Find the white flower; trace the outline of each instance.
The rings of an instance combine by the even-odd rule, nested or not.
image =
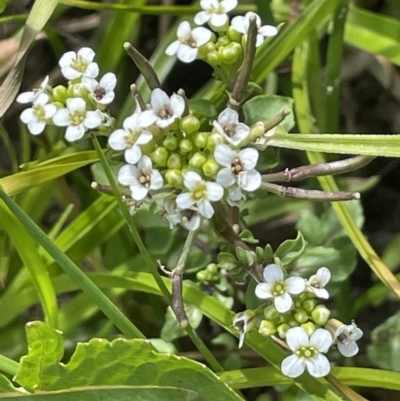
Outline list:
[[[21,114],[20,119],[26,124],[28,129],[31,134],[36,135],[42,133],[49,119],[51,119],[55,114],[57,110],[56,106],[53,104],[48,104],[49,97],[46,93],[41,93],[35,99],[32,108],[25,109]]]
[[[46,76],[38,88],[34,88],[32,91],[24,92],[18,95],[16,99],[17,102],[23,104],[32,102],[33,104],[43,92],[44,94],[49,80],[49,76]]]
[[[233,10],[237,5],[237,0],[201,0],[200,5],[203,10],[197,13],[194,18],[194,22],[198,25],[201,25],[208,22],[209,26],[216,31],[225,30],[229,21],[227,13]]]
[[[82,83],[85,88],[89,91],[92,98],[98,103],[105,105],[107,105],[113,101],[115,96],[114,89],[116,85],[117,80],[115,74],[110,72],[105,74],[101,79],[99,83],[95,78],[86,77],[82,77]]]
[[[359,349],[356,341],[360,339],[363,335],[363,331],[357,327],[354,321],[349,325],[343,325],[338,328],[335,333],[335,340],[337,343],[339,351],[343,356],[348,357],[354,356],[358,353]]]
[[[177,34],[178,40],[174,41],[168,46],[165,52],[167,55],[171,56],[177,53],[177,56],[180,61],[187,63],[189,63],[196,59],[198,52],[198,48],[209,42],[212,36],[212,32],[206,28],[200,27],[195,28],[192,30],[188,21],[183,21],[179,26],[177,30]]]
[[[304,279],[297,277],[290,277],[284,280],[284,275],[282,270],[277,264],[269,264],[264,268],[263,275],[266,282],[258,283],[255,290],[255,293],[258,298],[263,299],[274,298],[274,305],[278,312],[283,313],[287,312],[292,307],[293,301],[290,294],[301,294],[305,289],[305,284]]]
[[[169,98],[165,92],[158,88],[157,88],[152,91],[151,98],[151,109],[142,112],[139,117],[138,124],[146,128],[154,124],[161,128],[166,128],[171,125],[174,121],[182,116],[185,108],[185,104],[184,100],[181,96],[174,94]]]
[[[245,191],[254,191],[260,187],[261,183],[261,175],[254,168],[258,160],[258,151],[252,148],[247,148],[237,152],[231,149],[228,145],[222,144],[218,144],[215,149],[214,156],[217,162],[221,165],[225,167],[219,171],[215,181],[225,187],[229,187],[236,184]]]
[[[311,336],[310,339],[304,328],[300,327],[293,327],[288,330],[286,334],[286,342],[293,354],[287,357],[282,361],[281,368],[282,373],[288,377],[295,378],[299,376],[307,369],[312,376],[317,377],[322,377],[327,375],[330,370],[330,364],[326,356],[321,354],[328,351],[332,342],[332,337],[329,331],[321,328],[316,330]]]
[[[138,123],[138,119],[141,111],[137,109],[134,114],[126,118],[123,123],[123,129],[118,129],[111,134],[108,141],[109,144],[112,149],[119,151],[125,150],[124,156],[127,163],[134,164],[138,162],[142,155],[141,149],[139,145],[147,144],[153,137],[151,132],[142,128]]]
[[[149,190],[156,190],[161,188],[163,184],[162,176],[158,170],[153,170],[151,159],[147,156],[142,156],[142,157],[137,164],[137,166],[128,164],[121,167],[118,174],[118,181],[123,185],[129,186],[132,197],[135,201],[142,201],[148,194]]]
[[[234,29],[240,33],[245,35],[247,41],[247,36],[250,24],[250,18],[255,16],[256,20],[256,24],[258,31],[256,42],[256,47],[259,47],[263,42],[265,37],[270,37],[275,36],[278,32],[277,28],[273,26],[269,25],[261,26],[261,19],[256,13],[252,12],[247,12],[245,16],[237,16],[232,19],[231,25]]]
[[[329,269],[325,267],[320,267],[316,274],[311,276],[306,282],[306,289],[314,293],[318,298],[327,299],[329,298],[329,292],[324,288],[329,281],[331,277],[331,273]]]
[[[246,333],[250,331],[255,327],[256,321],[256,316],[253,310],[246,310],[246,311],[236,314],[233,321],[233,325],[236,329],[240,331],[239,342],[238,348],[241,348],[243,344],[245,336]]]
[[[250,128],[246,125],[239,122],[239,117],[237,112],[231,109],[227,108],[218,115],[218,120],[213,122],[213,125],[216,130],[227,139],[227,141],[235,146],[239,145],[240,142],[247,138],[250,132]]]
[[[53,119],[54,124],[61,127],[67,126],[65,137],[70,142],[78,140],[82,138],[87,130],[96,128],[102,123],[102,116],[100,112],[96,111],[87,111],[85,101],[81,98],[68,98],[66,101],[67,108],[59,109],[54,116]]]
[[[184,176],[184,184],[188,191],[184,193],[179,194],[176,199],[176,203],[180,209],[190,209],[194,206],[197,207],[200,214],[209,219],[213,216],[214,210],[210,202],[211,201],[217,201],[221,199],[223,195],[223,189],[221,185],[213,182],[204,181],[199,174],[192,171],[187,171]]]
[[[169,223],[171,229],[178,224],[182,223],[187,230],[192,231],[197,230],[201,222],[201,218],[196,208],[188,209],[183,210],[178,207],[174,201],[166,201],[164,205],[165,210],[167,214],[166,218]]]
[[[59,63],[60,68],[61,66],[61,71],[65,78],[72,80],[80,77],[85,76],[91,78],[96,78],[99,72],[99,68],[97,64],[93,61],[95,54],[93,50],[87,47],[82,47],[76,54],[73,50],[66,53],[60,58]]]

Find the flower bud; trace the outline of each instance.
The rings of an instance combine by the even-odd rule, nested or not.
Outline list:
[[[207,149],[211,151],[214,151],[217,145],[220,144],[224,143],[224,139],[221,134],[217,133],[218,132],[214,132],[209,135],[207,143]]]
[[[210,274],[214,275],[218,273],[218,268],[217,264],[213,263],[210,263],[206,268],[206,269]]]
[[[208,53],[207,52],[206,59],[205,57],[206,62],[212,66],[218,65],[221,64],[221,59],[219,54],[217,51],[213,51]]]
[[[321,326],[325,325],[329,318],[331,313],[331,311],[323,305],[317,305],[311,313],[311,315],[316,324],[320,325]]]
[[[310,322],[306,322],[306,323],[301,324],[301,326],[306,332],[308,336],[311,336],[314,332],[316,329],[316,327],[314,323]]]
[[[181,139],[179,143],[179,149],[184,153],[188,153],[192,151],[194,147],[194,143],[189,139],[187,138],[183,138],[185,139]]]
[[[230,39],[226,36],[223,36],[219,37],[215,45],[215,48],[218,50],[222,47],[228,46],[230,43]]]
[[[60,102],[64,104],[65,104],[66,100],[68,97],[68,91],[66,87],[62,85],[59,85],[52,89],[52,94],[54,101]]]
[[[260,326],[258,332],[262,335],[268,337],[269,337],[275,334],[276,332],[276,328],[274,324],[271,321],[267,320],[263,320],[262,322],[261,320]]]
[[[219,164],[215,161],[216,160],[212,158],[210,159],[209,159],[203,164],[202,169],[203,172],[206,177],[215,177],[218,172],[220,168]]]
[[[296,322],[301,324],[306,322],[308,320],[308,316],[307,312],[303,309],[298,309],[295,314],[294,317],[294,318],[296,321]]]
[[[209,277],[208,279],[209,274],[205,270],[201,270],[196,273],[196,277],[199,282],[201,282],[208,281]]]
[[[302,306],[306,312],[311,313],[314,309],[316,306],[318,302],[317,299],[313,298],[310,298],[303,301]]]
[[[154,149],[156,144],[156,140],[154,138],[146,144],[142,145],[140,145],[141,151],[142,149],[142,154],[147,155],[149,155]]]
[[[201,169],[207,160],[207,157],[201,152],[197,152],[190,158],[189,162],[189,166],[193,167],[194,168]]]
[[[231,26],[230,25],[226,33],[229,39],[233,42],[241,43],[241,39],[242,35]]]
[[[191,135],[197,133],[200,127],[200,121],[194,116],[189,114],[181,119],[180,122],[180,126],[181,130],[185,132],[187,135]]]
[[[223,62],[224,63],[230,65],[230,64],[234,64],[239,58],[242,52],[242,50],[241,46],[237,43],[231,43],[230,45],[219,49],[219,53]]]
[[[206,147],[208,140],[210,134],[206,132],[197,132],[192,138],[196,147],[202,149]]]
[[[268,306],[264,308],[264,315],[267,320],[274,320],[278,318],[280,314],[279,313],[274,306],[275,305],[268,305]]]
[[[177,137],[174,135],[167,135],[163,141],[163,146],[167,149],[172,151],[177,149],[179,145],[179,141]]]
[[[180,189],[184,188],[183,187],[183,182],[184,180],[183,175],[181,170],[175,170],[170,169],[166,172],[165,176],[167,183],[173,187]]]
[[[177,153],[172,153],[169,157],[167,163],[167,167],[170,169],[177,169],[177,170],[181,169],[182,165],[182,161],[180,155]]]
[[[287,323],[283,323],[277,327],[277,331],[279,336],[281,339],[285,339],[286,337],[286,332],[292,327]]]
[[[167,162],[169,154],[166,148],[164,147],[159,147],[155,149],[154,149],[150,156],[154,164],[164,167],[167,166]]]
[[[88,98],[88,92],[86,88],[81,83],[77,83],[69,86],[67,91],[69,96],[72,97],[77,97],[82,98],[85,100],[89,99]]]

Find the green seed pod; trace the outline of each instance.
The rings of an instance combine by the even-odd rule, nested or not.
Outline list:
[[[210,158],[203,164],[202,169],[203,172],[206,177],[215,177],[220,168],[219,164],[212,158]]]
[[[174,135],[167,135],[163,142],[163,146],[167,149],[172,151],[177,149],[179,145],[179,141],[177,137]]]
[[[187,135],[191,135],[197,133],[200,127],[200,121],[195,116],[191,115],[187,115],[181,119],[179,124],[182,131],[184,131]]]
[[[286,335],[287,331],[292,327],[287,323],[283,323],[277,327],[277,331],[279,336],[281,339],[285,339],[286,337]]]
[[[190,158],[189,162],[189,166],[193,167],[194,168],[201,169],[207,160],[207,157],[201,152],[197,152]]]
[[[194,143],[198,148],[202,149],[206,147],[210,133],[206,132],[197,132],[197,133],[193,135],[192,140],[193,138]]]
[[[184,182],[182,171],[180,170],[171,170],[171,169],[166,172],[165,176],[167,183],[173,187],[180,189],[184,188],[183,187],[183,180]]]
[[[167,167],[170,169],[175,169],[180,170],[182,167],[182,163],[181,156],[177,153],[172,153],[169,157],[167,163]]]
[[[303,309],[298,309],[295,314],[294,317],[294,318],[296,321],[296,322],[301,324],[306,322],[308,320],[308,316],[307,312]]]
[[[268,337],[275,334],[276,332],[276,328],[274,324],[270,321],[266,320],[262,320],[264,321],[261,321],[260,326],[258,332],[262,335]]]
[[[311,316],[317,325],[324,326],[330,317],[331,311],[323,305],[317,305],[311,313]]]
[[[183,153],[187,153],[191,152],[194,148],[194,144],[190,139],[186,138],[182,139],[181,139],[179,143],[179,148]]]
[[[52,95],[55,102],[60,102],[64,104],[65,104],[66,100],[68,97],[68,91],[66,87],[61,85],[59,85],[54,88],[53,87]]]
[[[159,147],[155,149],[154,149],[150,156],[154,164],[158,166],[166,167],[167,166],[167,162],[169,155],[168,150],[164,147]]]

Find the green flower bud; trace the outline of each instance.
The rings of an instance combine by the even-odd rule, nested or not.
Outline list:
[[[165,176],[167,183],[173,187],[180,189],[184,188],[183,187],[183,182],[184,180],[183,175],[181,170],[177,170],[175,169],[173,170],[171,169],[166,172]]]
[[[308,320],[308,316],[307,312],[303,309],[298,309],[295,314],[294,317],[294,318],[296,321],[296,322],[301,324],[306,322]]]
[[[242,35],[231,26],[230,25],[226,33],[229,39],[233,42],[241,43],[241,39]]]
[[[242,52],[242,50],[241,46],[237,43],[231,43],[230,45],[219,49],[219,53],[221,57],[223,63],[230,65],[230,64],[234,64],[239,58]]]
[[[68,88],[68,92],[69,96],[74,97],[78,97],[88,100],[88,91],[81,83],[77,83],[77,84],[70,85]]]
[[[196,276],[197,280],[201,282],[208,281],[208,273],[206,271],[202,270],[196,273]]]
[[[201,169],[204,164],[207,160],[207,157],[201,152],[197,152],[190,158],[189,162],[189,166],[199,169]]]
[[[216,132],[214,132],[209,135],[207,143],[207,149],[213,152],[218,144],[224,143],[224,139],[222,135]]]
[[[156,144],[156,140],[154,138],[146,144],[142,145],[140,145],[141,151],[142,149],[142,154],[149,155],[154,149]]]
[[[203,164],[202,169],[203,172],[206,177],[215,177],[220,168],[219,164],[212,158],[210,158]]]
[[[64,105],[68,96],[68,91],[66,87],[62,85],[59,85],[54,88],[53,89],[52,94],[54,101],[63,103]]]
[[[174,153],[170,155],[167,162],[167,167],[170,169],[176,169],[178,170],[182,168],[182,161],[180,156],[178,153]]]
[[[179,145],[179,141],[177,137],[174,135],[167,135],[163,142],[163,146],[167,149],[172,151],[177,149]]]
[[[314,332],[316,329],[316,328],[315,324],[309,321],[310,322],[308,322],[301,324],[301,326],[306,332],[308,336],[311,336]]]
[[[205,57],[206,62],[212,66],[218,65],[221,64],[221,58],[218,52],[217,51],[213,51],[208,53],[207,52],[206,59]]]
[[[166,167],[169,154],[166,148],[164,147],[157,147],[159,148],[154,149],[150,156],[154,164],[158,166]]]
[[[274,320],[278,318],[280,314],[279,313],[274,306],[275,305],[268,305],[268,306],[264,308],[264,315],[267,320]]]
[[[279,336],[281,339],[285,339],[286,337],[286,335],[287,331],[292,327],[287,323],[283,323],[277,327],[277,331]]]
[[[305,299],[307,300],[303,301],[302,306],[306,312],[311,313],[314,309],[316,306],[318,302],[315,298],[311,298],[309,299]]]
[[[230,43],[230,39],[226,36],[223,36],[219,37],[215,45],[215,48],[218,50],[222,47],[228,46]]]
[[[213,263],[210,263],[206,268],[206,269],[209,273],[213,275],[218,273],[218,268],[217,264]]]
[[[331,311],[323,305],[317,305],[311,313],[311,316],[317,325],[324,326],[330,317]]]
[[[269,337],[275,334],[276,332],[276,328],[274,324],[270,321],[266,320],[262,320],[264,321],[261,321],[260,326],[258,332],[262,335],[268,337]]]
[[[184,153],[188,153],[192,151],[194,147],[194,143],[189,139],[187,138],[185,138],[180,140],[179,145],[180,150]]]
[[[210,134],[207,132],[197,132],[192,138],[194,142],[195,146],[201,149],[205,148],[207,144],[208,140]]]
[[[194,116],[189,114],[181,119],[180,122],[180,126],[181,130],[185,132],[187,135],[191,135],[197,133],[200,127],[200,121]]]

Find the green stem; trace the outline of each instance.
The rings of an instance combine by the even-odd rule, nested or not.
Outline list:
[[[127,338],[145,338],[143,334],[136,327],[117,307],[87,276],[78,266],[74,263],[56,246],[33,220],[0,188],[0,197],[11,211],[21,222],[24,226],[26,230],[32,237],[36,241],[48,252],[77,286],[84,292],[93,299],[96,304],[105,314],[121,331]]]
[[[0,370],[10,375],[15,376],[17,372],[19,367],[19,363],[3,355],[0,355]]]

